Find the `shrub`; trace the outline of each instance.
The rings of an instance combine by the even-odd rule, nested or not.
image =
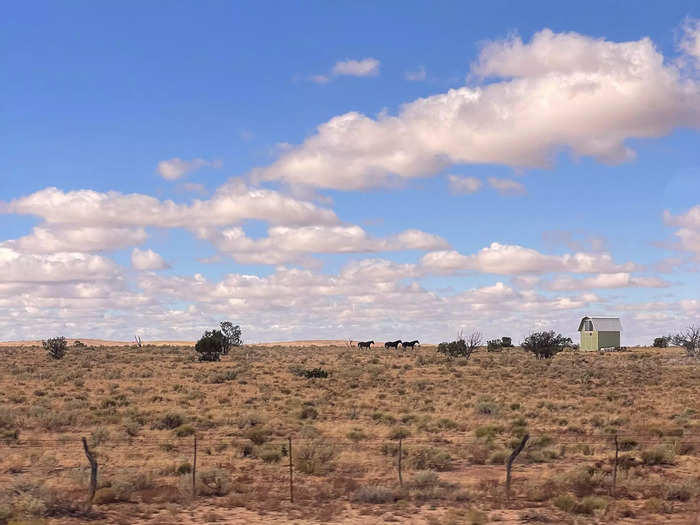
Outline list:
[[[393,503],[399,499],[399,495],[391,488],[380,486],[365,486],[367,487],[362,487],[356,490],[351,497],[352,501],[362,503],[378,504]]]
[[[236,379],[238,375],[237,371],[232,369],[228,369],[230,370],[220,371],[213,374],[208,378],[208,382],[214,384],[222,384]]]
[[[505,336],[501,338],[501,346],[505,348],[508,348],[513,347],[512,340],[512,338],[510,337],[505,337]]]
[[[328,371],[321,368],[316,368],[308,370],[302,370],[302,376],[308,379],[317,378],[327,378],[329,375]]]
[[[223,354],[227,344],[226,338],[220,330],[214,330],[210,331],[205,331],[202,337],[197,342],[195,346],[195,351],[199,354],[198,361],[219,361],[222,354]]]
[[[73,344],[74,347],[79,348],[85,348],[86,346],[85,344],[78,340],[75,340]]]
[[[230,476],[227,472],[221,469],[214,469],[212,470],[204,471],[197,475],[197,488],[199,494],[205,495],[226,496],[231,490],[232,485]]]
[[[174,432],[177,437],[186,437],[195,434],[195,428],[190,425],[184,424],[186,425],[181,425],[175,428]]]
[[[686,350],[688,357],[700,357],[700,327],[696,326],[689,326],[685,331],[673,336],[672,340],[673,344],[682,347]]]
[[[14,441],[18,439],[19,433],[18,429],[16,427],[16,422],[12,413],[7,409],[3,407],[0,407],[0,441]]]
[[[524,350],[529,351],[535,354],[536,358],[541,359],[553,357],[556,353],[560,352],[568,345],[572,344],[571,339],[555,333],[554,331],[543,331],[541,332],[535,332],[529,335],[521,345]]]
[[[188,474],[192,472],[192,467],[190,463],[188,462],[184,462],[177,467],[176,472],[180,475]]]
[[[440,485],[440,480],[439,476],[435,472],[427,470],[422,470],[424,471],[419,471],[414,474],[413,477],[408,484],[411,488],[423,489],[435,487]]]
[[[282,451],[279,447],[271,446],[265,446],[259,451],[257,455],[263,462],[268,463],[276,463],[281,460],[283,455]]]
[[[668,335],[670,336],[664,336],[655,338],[653,342],[653,347],[658,348],[667,348],[670,342],[672,341],[673,337],[673,336]]]
[[[437,350],[438,352],[446,355],[451,359],[461,357],[469,359],[472,354],[480,345],[482,341],[482,336],[480,332],[474,332],[465,340],[461,332],[459,332],[457,340],[450,342],[443,342],[438,345]]]
[[[227,355],[232,347],[241,346],[243,342],[241,329],[239,325],[234,325],[228,321],[224,321],[220,323],[221,332],[224,338],[224,344],[222,348],[222,354]]]
[[[299,416],[300,419],[316,419],[318,416],[318,412],[315,407],[308,405],[304,405],[300,411]]]
[[[312,475],[321,475],[333,468],[332,461],[335,456],[335,451],[333,447],[320,441],[311,441],[298,446],[294,452],[294,461],[296,469],[305,474]]]
[[[498,339],[493,339],[495,340],[491,340],[487,341],[487,351],[490,352],[497,352],[502,351],[503,347],[502,341]]]
[[[54,359],[62,359],[66,352],[67,347],[67,343],[65,337],[61,336],[42,341],[42,345],[44,349],[48,352],[49,356]]]
[[[168,412],[161,417],[157,424],[157,428],[173,430],[183,425],[185,421],[184,415],[176,412]]]
[[[450,469],[452,465],[452,458],[448,451],[439,448],[431,447],[423,447],[409,453],[409,463],[412,468],[418,470],[426,470],[445,471]]]
[[[641,457],[644,464],[649,466],[658,465],[670,465],[674,464],[675,454],[674,450],[668,446],[661,445],[656,447],[642,451]]]

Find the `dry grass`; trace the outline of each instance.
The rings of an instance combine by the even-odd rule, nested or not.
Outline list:
[[[51,361],[39,347],[2,348],[0,354],[0,507],[0,522],[79,523],[91,520],[112,523],[254,522],[329,521],[360,523],[413,520],[418,523],[469,523],[500,519],[548,519],[558,522],[633,520],[650,524],[664,517],[688,521],[697,515],[700,481],[700,363],[683,358],[681,351],[645,349],[606,355],[565,353],[541,362],[517,349],[495,354],[477,352],[470,361],[448,360],[428,346],[415,351],[349,350],[339,347],[248,347],[236,350],[219,363],[197,363],[190,347],[141,347],[70,348],[64,360]],[[96,505],[88,512],[83,506],[89,474],[80,439],[84,436],[97,455],[100,472]],[[506,504],[503,491],[504,461],[526,431],[532,438],[514,468],[513,500]],[[619,434],[621,450],[616,501],[610,497],[613,449],[608,435]],[[295,504],[288,503],[288,436],[294,436]],[[195,432],[198,440],[197,499],[192,499],[192,446]],[[398,438],[402,438],[403,487],[398,485]],[[320,368],[330,373],[328,378],[307,378],[303,372]]]

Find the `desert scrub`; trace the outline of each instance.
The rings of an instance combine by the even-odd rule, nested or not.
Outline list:
[[[0,442],[5,441],[14,441],[18,439],[19,433],[16,420],[13,414],[9,409],[0,406]]]
[[[408,454],[410,467],[416,470],[427,470],[444,471],[449,470],[452,466],[452,459],[450,453],[446,450],[434,447],[423,447],[411,450]]]
[[[173,430],[181,426],[185,423],[185,416],[178,412],[167,412],[159,418],[156,423],[155,428]]]
[[[354,492],[351,497],[352,501],[360,503],[377,504],[383,504],[397,502],[401,495],[393,489],[383,486],[373,485],[369,486],[361,487]]]
[[[325,443],[319,439],[313,441],[305,442],[295,447],[293,455],[294,464],[296,469],[305,474],[312,475],[322,475],[334,468],[333,461],[336,455],[335,450],[332,445]]]
[[[673,465],[675,461],[675,451],[670,446],[664,445],[660,445],[653,448],[644,450],[641,454],[642,461],[646,466],[661,465]]]

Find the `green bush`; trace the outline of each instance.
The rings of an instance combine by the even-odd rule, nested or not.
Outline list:
[[[487,341],[487,351],[490,352],[498,352],[502,351],[503,347],[502,341],[498,339],[493,339],[495,340],[491,340]]]
[[[555,333],[554,331],[543,331],[541,332],[535,332],[529,335],[521,345],[524,350],[531,352],[539,359],[551,358],[556,354],[560,352],[567,346],[572,344],[571,339]]]
[[[54,359],[62,359],[65,355],[67,348],[67,343],[65,337],[61,336],[42,341],[42,345],[44,349],[48,352],[49,356]]]
[[[210,331],[205,331],[202,337],[197,342],[195,346],[195,351],[199,354],[198,361],[219,361],[221,356],[225,351],[227,344],[226,338],[220,330],[214,330]]]

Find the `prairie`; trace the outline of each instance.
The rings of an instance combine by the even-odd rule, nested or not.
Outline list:
[[[694,523],[700,510],[700,364],[677,349],[638,349],[616,353],[562,352],[552,359],[538,360],[518,348],[491,353],[481,349],[468,360],[446,358],[429,346],[405,351],[314,346],[243,346],[215,363],[198,363],[190,346],[146,346],[138,348],[128,346],[70,347],[64,359],[53,360],[38,346],[0,348],[0,523],[309,523],[316,522],[363,523],[405,522],[437,525],[498,522],[609,523]],[[87,505],[90,470],[81,441],[84,436],[98,463],[97,489],[92,507]],[[505,498],[505,461],[526,433],[530,439],[514,463],[511,497]],[[291,437],[294,503],[290,502],[289,438]],[[615,436],[619,447],[614,494]]]

